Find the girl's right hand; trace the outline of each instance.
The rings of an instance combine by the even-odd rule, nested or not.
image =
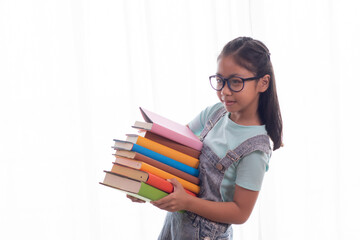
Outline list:
[[[146,202],[142,200],[132,196],[128,195],[126,195],[128,199],[129,198],[132,202],[143,203],[144,203]]]
[[[183,210],[187,210],[187,207],[190,203],[192,196],[185,192],[184,188],[176,178],[172,178],[174,179],[168,179],[169,182],[173,184],[174,188],[174,191],[170,194],[156,201],[151,201],[150,203],[159,208],[166,211],[173,212]]]

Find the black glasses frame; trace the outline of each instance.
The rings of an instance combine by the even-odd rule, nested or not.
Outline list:
[[[217,91],[221,91],[225,86],[225,82],[226,82],[229,88],[232,92],[238,92],[242,91],[245,85],[245,82],[248,81],[259,79],[263,76],[258,76],[247,78],[242,78],[238,76],[233,76],[229,78],[224,78],[223,76],[219,75],[210,75],[209,78],[210,84],[213,89]],[[230,83],[229,85],[229,80],[235,77],[241,79],[243,81],[243,85],[241,89],[237,91],[236,91],[232,89]],[[214,88],[211,83],[211,79],[215,77],[219,77],[222,81],[222,87],[219,89]]]

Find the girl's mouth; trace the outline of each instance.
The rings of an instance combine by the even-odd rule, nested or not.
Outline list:
[[[225,102],[225,100],[223,101],[226,106],[230,106],[236,103],[235,101],[230,101],[226,100]]]

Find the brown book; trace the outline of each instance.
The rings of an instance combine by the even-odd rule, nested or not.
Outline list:
[[[195,158],[198,159],[200,154],[200,151],[197,150],[181,144],[176,142],[169,139],[156,134],[149,131],[146,131],[145,135],[144,133],[144,138],[146,138],[163,145],[178,151]]]
[[[195,185],[199,185],[200,181],[199,178],[198,178],[180,170],[160,162],[148,157],[136,152],[124,150],[116,150],[115,154],[114,155],[128,158],[133,159],[144,162],[155,167],[172,174],[178,177],[188,181],[195,184]]]

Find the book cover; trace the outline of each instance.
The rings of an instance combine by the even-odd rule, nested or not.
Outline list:
[[[106,171],[105,172],[105,176],[103,182],[100,182],[100,184],[118,189],[130,194],[131,195],[139,198],[140,199],[147,201],[153,201],[158,200],[168,195],[169,194],[162,191],[143,182],[131,179]]]
[[[144,155],[153,159],[159,161],[172,167],[180,170],[196,177],[200,176],[199,175],[199,170],[182,163],[170,158],[153,151],[139,145],[135,144],[131,142],[114,139],[115,144],[114,144],[113,148],[117,150],[125,150],[134,151]]]
[[[185,180],[153,166],[143,162],[127,158],[126,157],[116,156],[115,163],[117,163],[128,167],[131,168],[137,169],[151,174],[156,176],[164,180],[168,183],[165,179],[169,179],[176,178],[184,188],[184,189],[196,194],[198,194],[201,188],[197,185],[192,183]],[[194,195],[192,194],[188,192],[189,194]]]
[[[146,131],[143,137],[153,141],[161,144],[178,151],[195,158],[198,160],[201,152],[199,151],[184,145],[178,143],[174,141],[167,138],[161,136],[150,131]]]
[[[136,170],[136,169],[130,167],[126,167],[115,162],[114,161],[110,172],[120,175],[136,180],[140,181],[147,182],[148,178],[148,174],[145,172]]]
[[[127,134],[127,139],[125,140],[139,145],[153,151],[182,163],[194,168],[198,168],[199,164],[199,160],[195,158],[178,151],[161,144],[151,140],[135,134]]]
[[[136,122],[134,126],[136,128],[141,128],[150,131],[184,145],[197,150],[200,151],[203,145],[203,144],[195,134],[186,126],[173,121],[166,118],[155,113],[140,107],[141,113],[144,119],[147,124],[141,124],[141,122]]]
[[[146,163],[159,169],[169,173],[175,176],[183,179],[192,183],[196,185],[200,185],[200,180],[199,178],[172,167],[168,165],[162,163],[146,156],[136,152],[124,150],[116,150],[115,154],[113,155],[118,156],[140,161]]]

